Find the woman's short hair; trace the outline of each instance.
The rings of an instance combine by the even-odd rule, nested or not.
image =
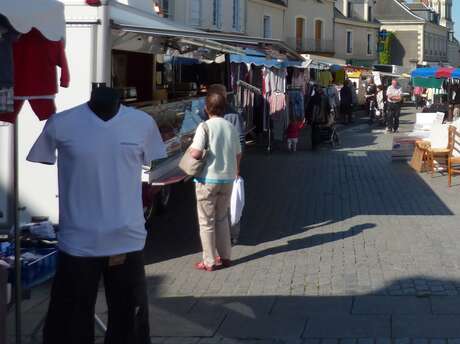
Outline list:
[[[205,100],[206,110],[209,116],[217,116],[221,117],[224,116],[226,107],[226,100],[222,93],[220,92],[210,91],[207,95]]]
[[[225,85],[221,84],[213,84],[208,87],[208,93],[220,93],[225,97],[227,97],[227,90]]]

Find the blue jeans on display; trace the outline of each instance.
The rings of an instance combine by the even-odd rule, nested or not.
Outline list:
[[[292,111],[291,111],[294,116],[298,119],[302,119],[304,116],[304,98],[301,92],[297,91],[293,92],[289,92],[289,104]]]

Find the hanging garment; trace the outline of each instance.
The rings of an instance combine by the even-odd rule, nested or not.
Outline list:
[[[282,112],[284,112],[286,108],[286,98],[285,94],[281,93],[273,93],[269,98],[270,111],[269,113],[271,117],[276,118],[280,116]]]
[[[22,108],[26,100],[28,101],[37,118],[41,121],[49,119],[52,114],[56,113],[56,108],[54,100],[54,96],[51,98],[40,98],[42,97],[27,99],[15,99],[13,108],[11,108],[10,112],[0,113],[0,120],[4,122],[15,123],[16,119]]]
[[[19,38],[19,33],[14,30],[9,23],[5,16],[0,15],[0,88],[4,89],[5,88],[13,87],[14,83],[13,50],[13,43]],[[2,97],[4,94],[2,92]]]
[[[320,71],[319,74],[319,82],[321,86],[326,87],[331,83],[332,83],[333,79],[332,75],[330,71]]]
[[[288,91],[288,101],[290,112],[292,116],[292,118],[300,119],[304,118],[304,98],[303,91],[299,90],[294,90],[296,91]]]
[[[60,87],[69,87],[69,71],[64,49],[64,43],[61,41],[48,41],[37,29],[32,29],[29,33],[22,35],[14,45],[14,54],[15,96],[36,96],[56,94],[58,91],[56,66],[61,67]]]
[[[306,76],[307,73],[302,69],[296,69],[298,68],[294,69],[291,82],[292,86],[301,88],[303,94],[305,94],[306,90],[306,84],[308,83],[308,79]]]
[[[343,70],[339,70],[335,72],[335,76],[334,80],[335,84],[340,85],[344,83],[345,79],[345,71]]]
[[[28,100],[34,112],[40,120],[46,120],[57,111],[54,101],[54,95],[58,92],[56,67],[59,66],[61,70],[60,86],[64,87],[68,87],[70,77],[64,49],[64,45],[62,41],[48,41],[37,29],[33,29],[28,33],[22,36],[13,44],[14,66],[14,98],[15,96],[14,108],[12,112],[0,114],[0,120],[7,122],[14,123],[18,114],[22,107],[25,100]]]

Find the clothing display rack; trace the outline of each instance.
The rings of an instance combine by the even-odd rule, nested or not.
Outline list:
[[[258,95],[262,94],[261,90],[258,88],[252,85],[241,80],[238,80],[237,83],[237,85],[248,89],[255,93],[260,94]]]
[[[236,94],[234,93],[235,98],[233,99],[237,100],[235,104],[237,107],[240,114],[245,114],[247,118],[244,118],[245,124],[244,132],[245,136],[252,132],[255,128],[254,121],[254,97],[252,97],[251,109],[248,109],[246,105],[241,104],[241,99],[238,99],[239,92],[236,92]],[[237,80],[237,86],[247,90],[252,93],[256,95],[262,95],[261,89],[241,80]],[[244,111],[247,110],[247,113]]]

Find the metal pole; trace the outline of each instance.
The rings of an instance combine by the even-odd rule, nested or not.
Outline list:
[[[102,5],[98,9],[99,13],[98,16],[101,24],[97,26],[96,71],[95,75],[96,79],[94,82],[100,84],[105,84],[110,87],[111,83],[110,77],[111,73],[111,39],[110,28],[109,5],[109,0],[101,1]]]
[[[14,123],[13,146],[13,164],[14,168],[13,177],[14,178],[13,185],[13,192],[14,198],[13,202],[14,230],[15,254],[15,316],[16,344],[21,344],[22,336],[22,319],[21,308],[22,298],[21,275],[21,252],[20,233],[19,204],[18,171],[18,122]]]

